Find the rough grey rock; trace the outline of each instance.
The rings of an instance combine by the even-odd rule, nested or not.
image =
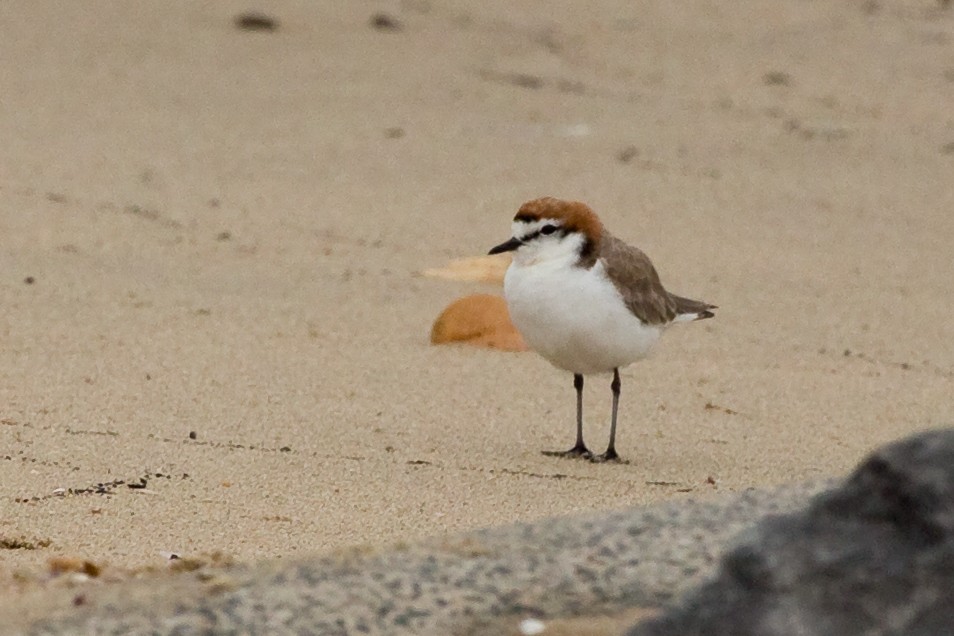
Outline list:
[[[738,636],[892,635],[923,636],[954,634],[954,428],[924,433],[884,447],[865,460],[841,487],[818,497],[805,512],[766,519],[723,559],[715,578],[693,591],[674,611],[630,629],[628,636],[696,636],[732,634]]]
[[[617,612],[626,608],[663,606],[710,572],[731,538],[764,515],[797,510],[830,481],[793,485],[766,491],[750,491],[707,502],[674,502],[616,512],[583,515],[490,529],[383,552],[361,552],[232,569],[204,582],[194,575],[87,590],[83,607],[68,607],[16,632],[34,634],[242,634],[249,633],[354,634],[500,634],[500,625],[512,619],[554,617]]]

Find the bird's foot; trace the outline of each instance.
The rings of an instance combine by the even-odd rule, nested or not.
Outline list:
[[[621,458],[612,447],[602,454],[596,455],[590,454],[588,458],[592,463],[605,463],[628,464],[629,462]]]
[[[579,444],[568,450],[564,451],[541,451],[542,454],[547,456],[574,459],[578,458],[589,459],[593,459],[593,453],[582,444]]]

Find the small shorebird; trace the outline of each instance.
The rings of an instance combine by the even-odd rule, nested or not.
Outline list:
[[[514,216],[511,239],[491,249],[490,254],[513,252],[513,260],[505,275],[504,291],[511,319],[530,347],[556,366],[573,373],[577,399],[577,443],[567,451],[543,451],[548,456],[581,457],[596,461],[619,460],[615,443],[620,384],[619,369],[647,356],[668,325],[713,317],[714,305],[677,296],[665,290],[652,263],[642,251],[614,237],[603,226],[597,215],[586,204],[547,197],[526,202]],[[585,374],[613,372],[611,387],[613,396],[610,438],[606,452],[593,455],[583,442],[582,395]]]

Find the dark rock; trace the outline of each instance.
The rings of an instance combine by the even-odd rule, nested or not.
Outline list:
[[[770,71],[772,72],[765,73],[762,78],[764,84],[772,86],[790,86],[792,83],[792,79],[789,74],[781,71]]]
[[[383,13],[377,13],[370,18],[369,23],[375,29],[384,31],[397,32],[403,30],[403,25],[400,20],[390,15]]]
[[[233,21],[236,27],[242,30],[253,31],[273,31],[277,29],[279,25],[276,19],[266,14],[257,12],[249,12],[236,16]]]
[[[621,163],[630,163],[634,159],[638,158],[639,154],[639,149],[635,146],[631,145],[624,148],[617,153],[617,160]]]
[[[637,625],[628,632],[629,636],[694,636],[726,634],[742,636],[904,634],[908,636],[931,636],[954,633],[954,428],[924,433],[882,448],[863,462],[841,487],[817,497],[804,512],[767,518],[724,558],[714,579],[690,592],[680,606],[656,619]]]

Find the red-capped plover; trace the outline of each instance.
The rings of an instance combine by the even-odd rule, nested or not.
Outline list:
[[[567,451],[543,451],[546,455],[587,458],[596,461],[618,460],[615,441],[620,385],[619,369],[647,356],[668,325],[713,317],[715,305],[670,294],[663,286],[651,261],[642,251],[619,240],[606,230],[597,215],[584,203],[545,197],[524,203],[513,219],[512,238],[490,250],[490,254],[513,252],[513,260],[505,275],[504,292],[512,320],[530,347],[555,366],[573,373],[577,399],[577,433],[575,446]],[[594,455],[583,442],[582,395],[585,374],[613,372],[611,387],[613,398],[609,444],[604,454]]]

